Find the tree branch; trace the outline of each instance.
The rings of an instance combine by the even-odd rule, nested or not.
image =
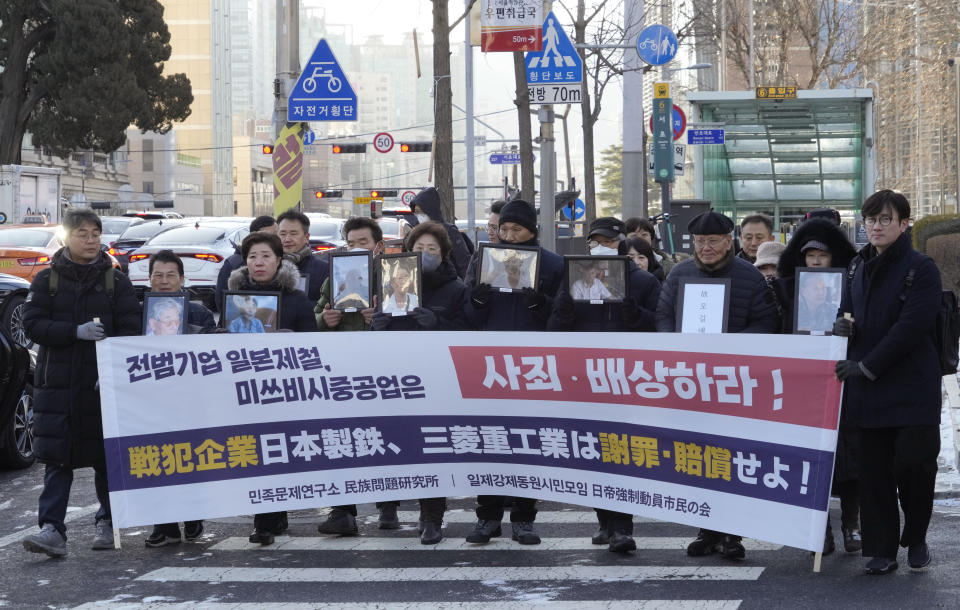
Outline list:
[[[455,28],[465,19],[470,12],[473,6],[476,4],[477,0],[471,0],[469,6],[467,6],[463,14],[451,24],[449,28],[449,32],[452,33]]]

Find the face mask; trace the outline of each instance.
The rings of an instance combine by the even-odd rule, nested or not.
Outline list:
[[[421,252],[421,264],[424,272],[433,272],[438,268],[441,261],[440,256],[427,252]]]
[[[421,214],[416,214],[419,223],[425,223],[430,221],[430,219],[428,215],[420,213]]]
[[[600,245],[599,245],[590,249],[590,254],[594,256],[614,256],[618,255],[618,251],[615,249]]]

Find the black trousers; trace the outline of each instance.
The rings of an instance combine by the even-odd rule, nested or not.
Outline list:
[[[924,543],[932,511],[940,443],[939,426],[916,426],[912,427],[861,429],[861,464],[860,484],[863,557],[896,558],[898,544],[904,547]],[[897,498],[904,515],[904,526],[901,534]]]
[[[633,516],[630,514],[596,508],[596,512],[600,528],[605,529],[611,534],[618,533],[633,535]]]
[[[254,515],[254,526],[256,530],[268,530],[278,535],[288,527],[287,511],[279,511],[281,512],[262,513]]]
[[[502,521],[504,513],[504,496],[481,495],[476,497],[478,505],[476,511],[478,520]],[[510,515],[511,522],[534,522],[537,512],[535,499],[514,497],[514,506],[511,510]]]
[[[420,520],[442,524],[443,516],[446,510],[446,498],[442,497],[438,498],[427,498],[419,500],[420,508]],[[357,513],[356,505],[342,505],[333,507],[335,509],[347,512],[355,517]],[[391,505],[395,507],[399,506],[399,501],[386,501],[384,502],[376,502],[376,506],[378,510],[386,506]]]
[[[66,527],[64,523],[74,474],[74,468],[49,463],[45,465],[44,485],[39,498],[38,525],[42,527],[46,523],[52,524],[60,534],[66,537]],[[95,522],[111,518],[108,483],[105,464],[94,467],[94,483],[96,493],[100,506],[95,516]]]

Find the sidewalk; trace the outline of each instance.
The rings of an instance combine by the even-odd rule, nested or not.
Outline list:
[[[952,377],[945,377],[941,418],[941,449],[938,461],[939,468],[936,482],[935,499],[960,498],[960,471],[958,471],[958,454],[960,454],[960,380],[960,375]]]

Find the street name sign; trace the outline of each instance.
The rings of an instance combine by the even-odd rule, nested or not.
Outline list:
[[[481,50],[485,52],[540,51],[542,47],[542,0],[482,0],[481,9]]]

